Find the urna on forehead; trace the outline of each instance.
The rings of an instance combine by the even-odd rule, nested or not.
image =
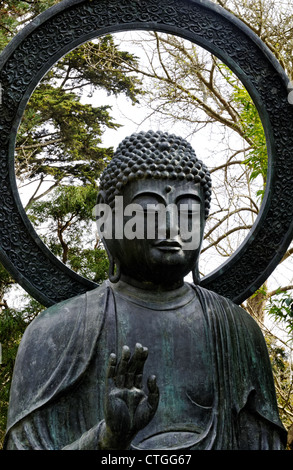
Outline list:
[[[147,131],[133,134],[123,140],[119,145],[111,161],[102,174],[100,185],[100,189],[104,191],[107,201],[110,206],[114,205],[114,200],[115,196],[120,195],[125,185],[132,181],[136,181],[140,179],[167,179],[177,181],[184,180],[196,184],[200,183],[203,189],[205,202],[205,216],[207,217],[209,212],[211,195],[211,178],[206,166],[198,159],[192,146],[184,139],[175,135],[159,131]]]

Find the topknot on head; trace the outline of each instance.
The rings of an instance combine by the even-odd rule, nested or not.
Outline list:
[[[100,188],[105,192],[108,204],[113,208],[114,204],[115,196],[120,195],[123,188],[127,183],[135,180],[148,178],[178,180],[187,180],[196,184],[200,183],[204,190],[205,202],[205,216],[207,217],[209,212],[211,195],[211,180],[210,175],[206,167],[197,157],[191,145],[184,139],[173,134],[170,134],[159,131],[155,132],[150,130],[146,132],[135,133],[130,136],[125,138],[119,145],[111,161],[104,171],[101,178]]]

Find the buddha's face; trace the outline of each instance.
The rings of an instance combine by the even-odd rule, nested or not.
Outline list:
[[[185,181],[175,181],[155,179],[147,179],[132,182],[127,184],[120,199],[120,210],[123,202],[123,218],[121,212],[117,214],[118,207],[113,212],[112,220],[116,219],[121,221],[119,229],[121,237],[121,224],[123,224],[123,236],[118,240],[114,229],[111,237],[105,238],[105,242],[113,257],[120,261],[122,279],[135,280],[140,283],[171,286],[182,281],[184,277],[192,270],[196,263],[199,255],[204,226],[204,204],[202,191],[200,185]],[[161,208],[161,214],[155,209]],[[136,237],[132,238],[134,229]]]

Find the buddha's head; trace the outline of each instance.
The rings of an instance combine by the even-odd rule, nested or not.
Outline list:
[[[162,132],[147,131],[132,135],[124,139],[118,147],[111,161],[102,174],[97,207],[109,207],[107,220],[110,221],[110,230],[104,230],[102,238],[110,260],[110,281],[115,282],[121,278],[143,287],[156,286],[169,289],[181,284],[184,278],[189,272],[193,273],[194,283],[198,278],[198,260],[202,241],[205,222],[209,212],[211,195],[211,179],[206,167],[197,157],[191,145],[182,138]],[[114,275],[114,262],[119,268]],[[96,219],[101,222],[101,211]]]

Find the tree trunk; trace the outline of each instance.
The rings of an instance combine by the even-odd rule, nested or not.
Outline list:
[[[265,317],[264,311],[267,299],[267,283],[265,283],[256,293],[247,300],[246,309],[250,315],[252,315],[256,320],[258,322],[262,324],[264,323],[264,315]]]

